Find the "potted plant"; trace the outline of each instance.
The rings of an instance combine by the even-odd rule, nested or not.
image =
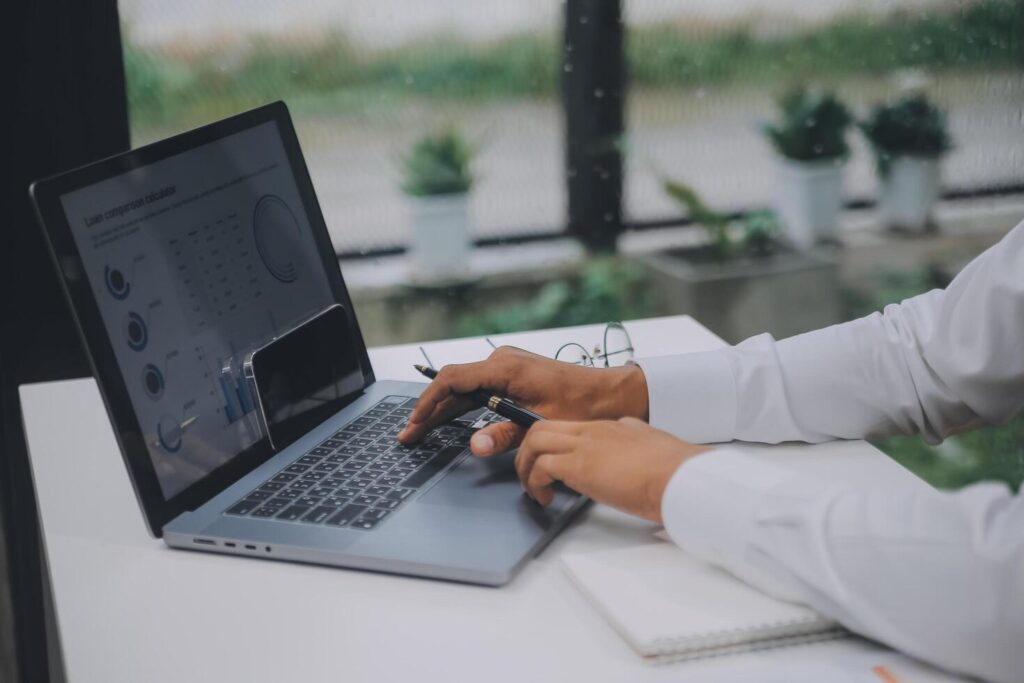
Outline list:
[[[646,268],[655,310],[662,314],[691,314],[728,342],[738,342],[754,334],[768,331],[780,338],[839,322],[841,312],[837,264],[823,253],[796,250],[780,238],[782,230],[777,217],[771,211],[759,211],[734,219],[708,206],[692,188],[677,181],[662,179],[663,190],[684,208],[690,220],[703,231],[697,240],[676,247],[635,255]]]
[[[952,146],[944,112],[929,101],[925,95],[919,93],[904,96],[895,101],[877,106],[868,119],[860,124],[873,150],[880,181],[879,209],[884,223],[892,227],[921,233],[930,223],[932,207],[939,196],[940,186],[940,162],[942,157]]]
[[[843,172],[849,149],[846,140],[846,133],[853,120],[848,108],[831,91],[818,91],[800,87],[787,92],[779,101],[779,119],[774,123],[764,124],[763,129],[776,151],[778,160],[774,203],[775,209],[793,243],[803,249],[823,240],[834,240],[842,201]]]
[[[468,198],[473,179],[470,166],[473,155],[473,149],[456,130],[450,128],[418,139],[403,161],[404,175],[402,189],[409,199],[411,231],[409,250],[411,274],[415,280],[426,283],[461,279],[466,275],[470,242]]]

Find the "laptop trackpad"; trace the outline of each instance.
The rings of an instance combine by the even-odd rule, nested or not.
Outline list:
[[[513,503],[524,496],[514,466],[514,454],[510,453],[483,459],[470,456],[464,460],[417,501],[427,504],[506,511],[515,507]]]

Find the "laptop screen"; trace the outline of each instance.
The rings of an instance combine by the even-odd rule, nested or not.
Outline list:
[[[335,302],[278,126],[272,120],[59,196],[164,496],[169,499],[263,438],[256,416],[256,401],[242,373],[246,354]]]

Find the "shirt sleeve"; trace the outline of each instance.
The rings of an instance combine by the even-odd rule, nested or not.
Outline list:
[[[739,576],[747,582],[778,597],[807,604],[854,631],[951,670],[1000,682],[1020,681],[1024,666],[1024,500],[1000,484],[978,484],[952,494],[923,487],[914,494],[859,491],[794,473],[785,468],[727,446],[692,458],[677,471],[665,492],[662,512],[667,532],[680,547]]]
[[[1024,230],[1023,223],[967,266],[945,290],[934,290],[861,319],[779,341],[766,334],[722,350],[639,360],[648,382],[651,424],[690,441],[705,443],[740,440],[776,443],[789,440],[816,442],[839,438],[865,438],[901,433],[921,433],[930,443],[973,426],[1004,421],[1024,409],[1024,354],[1020,353],[1024,314]]]

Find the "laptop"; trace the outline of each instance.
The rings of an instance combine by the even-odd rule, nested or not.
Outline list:
[[[467,445],[474,425],[489,419],[478,412],[440,428],[410,449],[395,440],[425,383],[377,381],[286,106],[279,102],[32,184],[30,194],[76,320],[148,528],[173,548],[395,573],[500,586],[562,530],[587,499],[566,489],[558,490],[553,504],[543,509],[523,495],[510,455],[484,460],[471,457]],[[247,356],[296,326],[335,306],[343,311],[349,338],[343,351],[357,378],[327,418],[287,444],[271,444],[244,369]]]

